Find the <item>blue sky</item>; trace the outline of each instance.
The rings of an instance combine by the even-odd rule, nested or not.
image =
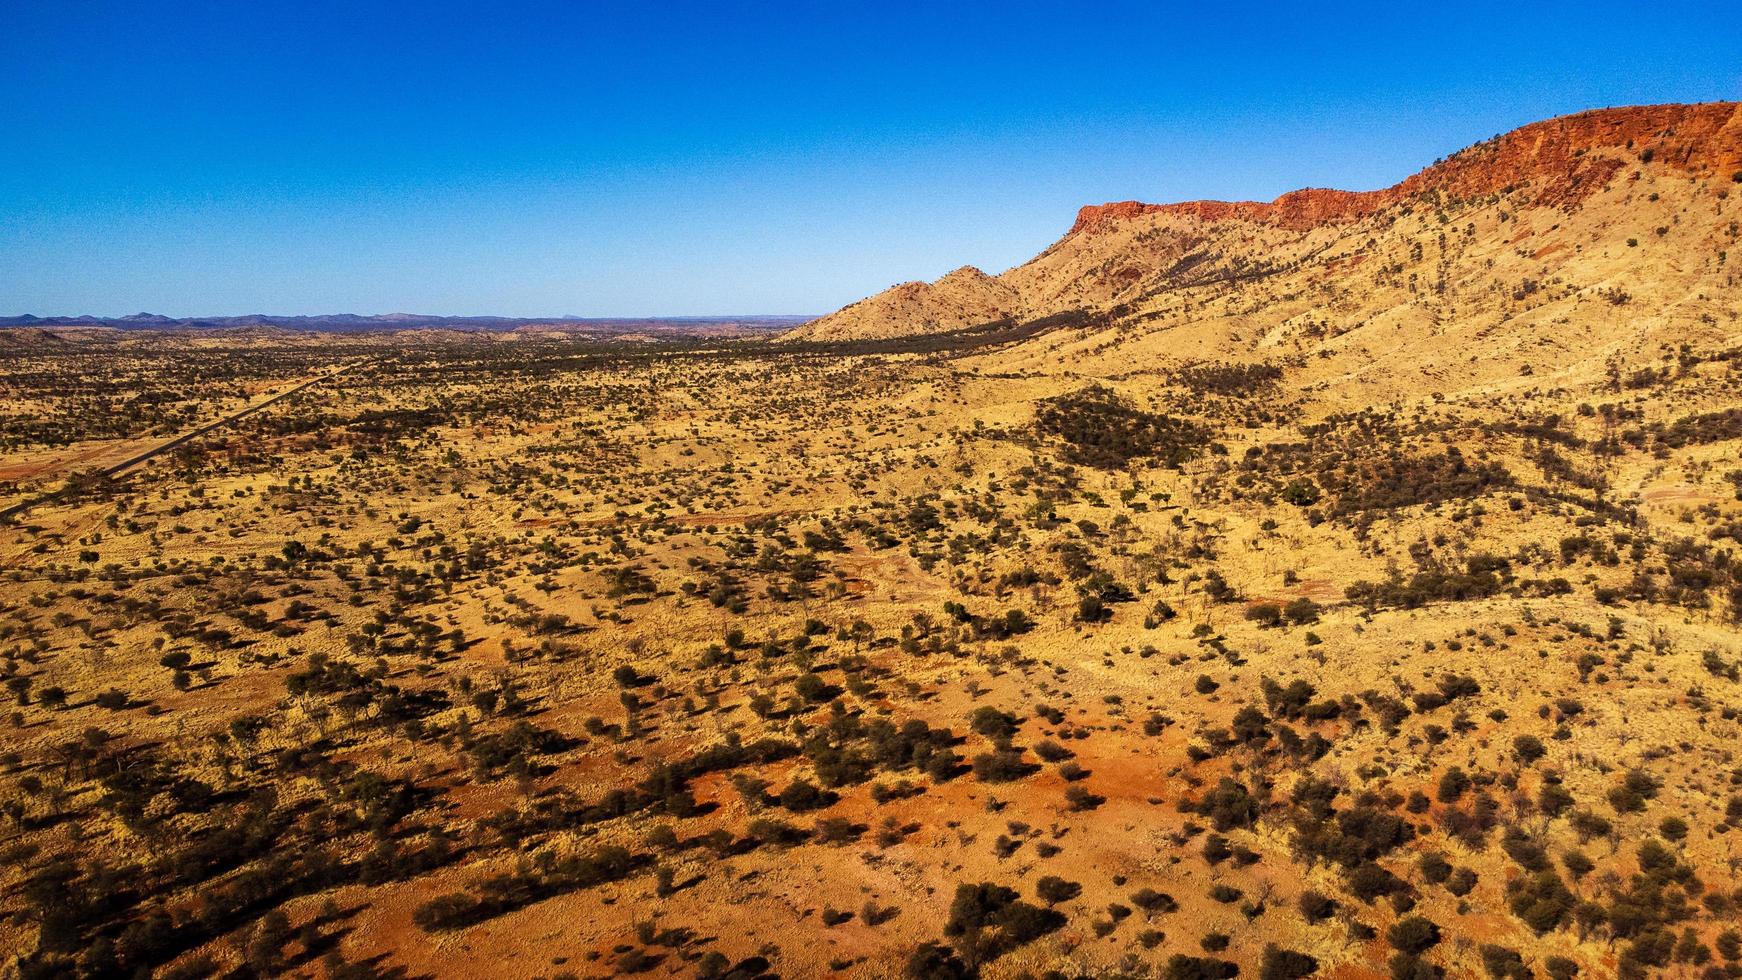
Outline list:
[[[0,313],[381,313],[645,315],[824,312],[902,280],[936,277],[965,262],[996,272],[1025,260],[1064,232],[1079,205],[1119,199],[1266,198],[1299,186],[1381,187],[1460,147],[1537,118],[1604,105],[1742,98],[1742,34],[1733,0],[1725,3],[1157,4],[644,3],[92,2],[6,0],[0,21]]]

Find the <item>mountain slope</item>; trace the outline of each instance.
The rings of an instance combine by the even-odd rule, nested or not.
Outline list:
[[[793,335],[815,340],[878,338],[918,333],[936,333],[997,321],[1019,314],[1024,308],[1016,288],[971,266],[964,266],[932,283],[908,281],[803,326]]]
[[[1574,340],[1603,313],[1625,305],[1639,337],[1676,336],[1716,326],[1736,310],[1733,248],[1742,176],[1742,112],[1734,102],[1599,110],[1538,122],[1468,148],[1388,188],[1368,192],[1304,189],[1268,202],[1197,201],[1163,205],[1127,201],[1083,208],[1066,235],[1028,263],[999,275],[964,281],[958,272],[934,284],[904,284],[800,328],[791,337],[846,339],[948,330],[1009,317],[1026,320],[1079,310],[1125,343],[1170,327],[1192,356],[1240,357],[1311,348],[1337,354],[1368,340],[1391,350],[1431,340],[1451,322],[1491,335],[1541,320],[1544,306],[1578,320],[1564,336]],[[1378,323],[1388,334],[1347,336]],[[1596,324],[1608,340],[1620,341],[1611,324]]]

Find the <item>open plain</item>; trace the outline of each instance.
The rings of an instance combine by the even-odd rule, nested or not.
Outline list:
[[[1742,966],[1742,111],[1722,103],[1602,111],[1540,123],[1460,152],[1383,192],[1302,191],[1273,203],[1087,207],[1067,235],[1023,267],[901,286],[779,337],[602,338],[479,332],[114,331],[46,325],[0,332],[0,673],[0,945],[15,976],[602,976],[1737,977]]]

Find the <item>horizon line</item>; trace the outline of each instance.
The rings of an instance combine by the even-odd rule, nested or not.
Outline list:
[[[0,313],[0,325],[17,326],[3,321],[32,319],[49,323],[78,320],[146,322],[150,320],[177,322],[254,318],[294,320],[299,319],[337,319],[346,318],[384,320],[394,318],[440,320],[493,320],[539,322],[654,321],[758,319],[812,319],[827,315],[823,313],[719,313],[697,314],[585,314],[539,315],[410,313],[400,312],[360,314],[348,312],[294,314],[243,313],[237,314],[200,314],[181,316],[144,312],[119,315],[95,314],[70,314]]]

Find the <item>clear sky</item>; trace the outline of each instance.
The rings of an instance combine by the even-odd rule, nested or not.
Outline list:
[[[824,312],[902,280],[936,277],[965,262],[1001,272],[1058,238],[1082,204],[1122,199],[1263,198],[1300,186],[1381,187],[1462,146],[1540,117],[1607,105],[1742,98],[1742,20],[1735,2],[1261,4],[713,2],[542,3],[3,0],[0,24],[0,313],[376,313],[644,315]]]

